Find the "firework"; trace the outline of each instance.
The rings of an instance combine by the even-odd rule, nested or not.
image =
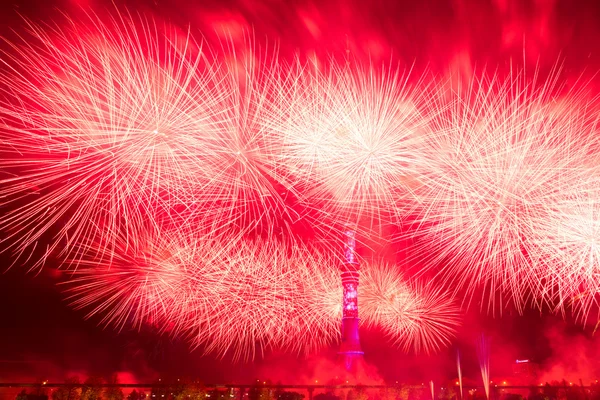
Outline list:
[[[114,327],[119,330],[130,327],[139,328],[146,325],[172,330],[180,325],[193,313],[207,313],[213,304],[206,302],[215,299],[213,289],[217,287],[220,277],[217,270],[208,268],[216,263],[212,257],[220,256],[210,240],[202,241],[190,235],[170,234],[140,231],[123,237],[116,235],[120,240],[94,244],[78,250],[86,256],[75,261],[79,267],[73,272],[69,281],[68,298],[74,308],[88,310],[87,318],[100,316],[100,324]],[[202,260],[197,257],[199,252],[206,256]],[[199,269],[203,270],[201,275],[195,272]]]
[[[219,233],[234,231],[266,236],[283,235],[294,238],[294,228],[318,233],[335,225],[313,206],[302,202],[303,195],[293,188],[290,176],[281,170],[280,161],[286,157],[280,131],[289,114],[296,115],[294,109],[281,107],[297,78],[292,68],[283,68],[269,50],[258,50],[250,38],[240,48],[224,43],[218,56],[206,46],[174,30],[120,15],[109,23],[92,16],[90,30],[75,23],[49,33],[31,26],[31,41],[15,47],[17,56],[10,56],[6,64],[9,73],[2,77],[7,96],[0,105],[3,119],[2,164],[3,178],[1,195],[12,207],[0,224],[10,235],[9,243],[19,254],[42,243],[50,243],[41,261],[59,245],[66,254],[79,242],[92,241],[101,231],[117,232],[149,219],[160,225],[190,221]],[[32,75],[22,72],[33,69],[37,72]]]
[[[382,68],[331,64],[322,68],[311,64],[296,66],[297,76],[286,100],[290,103],[285,109],[292,109],[281,127],[285,152],[281,162],[283,169],[292,175],[291,179],[309,200],[344,218],[380,218],[400,203],[400,198],[408,189],[406,184],[416,164],[421,162],[418,156],[421,130],[425,120],[418,108],[426,101],[425,88],[411,85],[414,80],[409,71],[403,74],[398,70]]]
[[[490,347],[489,340],[482,334],[476,343],[476,348],[480,366],[480,370],[487,400],[490,396]]]
[[[410,234],[425,237],[428,245],[436,244],[431,256],[423,260],[430,266],[441,266],[442,279],[468,291],[483,287],[489,294],[489,309],[494,309],[496,294],[505,293],[520,308],[531,293],[540,297],[540,277],[533,266],[538,257],[531,243],[539,223],[548,217],[548,204],[590,173],[585,164],[592,144],[586,135],[595,129],[591,114],[575,112],[575,106],[581,103],[582,92],[569,92],[559,104],[553,79],[541,86],[518,75],[503,81],[495,77],[488,81],[472,82],[472,86],[451,95],[447,115],[436,119],[432,125],[433,134],[429,135],[430,162],[420,176],[424,183],[419,190],[419,226]]]
[[[415,163],[414,146],[422,119],[415,107],[421,99],[408,85],[408,76],[371,68],[353,71],[331,64],[329,72],[309,71],[298,64],[285,68],[247,43],[243,51],[226,45],[219,60],[188,36],[120,15],[108,23],[91,16],[93,29],[74,22],[51,31],[31,26],[30,36],[5,63],[8,73],[1,78],[6,87],[2,101],[2,197],[11,209],[0,220],[0,226],[9,233],[7,244],[20,255],[48,242],[38,266],[58,248],[74,270],[69,291],[72,305],[100,318],[102,324],[118,327],[152,325],[215,353],[231,352],[236,357],[253,357],[255,349],[281,348],[303,352],[333,341],[341,317],[337,299],[341,297],[337,259],[289,239],[296,221],[312,221],[311,229],[322,231],[334,225],[337,214],[378,214],[396,202],[408,166]],[[376,307],[379,283],[366,300],[374,311],[372,324],[381,323],[399,341],[427,350],[444,341],[448,332],[432,322],[444,313],[428,319],[418,315],[433,305],[414,288],[390,280],[384,290],[404,290],[411,298]],[[328,211],[301,213],[301,209],[319,210],[323,204]],[[315,137],[302,138],[302,131]]]
[[[430,392],[432,400],[435,400],[435,394],[434,383],[435,382],[431,381],[429,383]]]
[[[118,246],[111,248],[97,244],[86,249],[88,256],[81,260],[68,283],[69,300],[75,308],[87,310],[87,316],[119,329],[151,325],[175,337],[187,338],[192,346],[220,355],[230,354],[235,358],[251,359],[266,350],[277,349],[307,354],[337,341],[342,316],[340,302],[342,291],[339,275],[338,261],[314,249],[285,245],[273,241],[253,240],[224,240],[177,231],[169,233],[163,231],[138,232],[116,242]],[[392,268],[383,264],[367,264],[362,270],[361,300],[365,327],[383,329],[397,346],[418,351],[435,351],[449,341],[457,324],[458,310],[445,293],[407,282]],[[127,242],[130,237],[136,237],[135,242]]]
[[[600,219],[596,132],[596,103],[579,90],[563,91],[555,74],[541,85],[517,73],[505,79],[487,76],[455,91],[443,83],[435,93],[410,71],[348,63],[280,63],[270,49],[258,49],[250,38],[240,47],[222,43],[219,55],[192,39],[190,34],[118,14],[109,22],[90,15],[92,29],[69,20],[64,28],[41,28],[31,25],[29,35],[2,58],[0,109],[0,197],[5,211],[0,218],[4,246],[35,268],[50,256],[68,260],[74,271],[71,302],[115,327],[154,325],[211,352],[248,358],[268,348],[307,352],[334,341],[340,314],[339,259],[324,254],[338,245],[336,228],[349,221],[361,231],[406,217],[414,221],[408,240],[417,239],[419,254],[428,269],[437,269],[442,282],[470,294],[482,287],[492,310],[498,295],[508,295],[519,309],[528,301],[550,304],[558,310],[572,305],[583,321],[598,302],[600,265],[596,239]],[[365,327],[382,328],[398,347],[428,352],[448,343],[457,324],[458,308],[452,301],[455,294],[405,279],[394,267],[375,261],[363,267],[360,295]]]
[[[219,106],[222,119],[217,125],[218,131],[205,142],[206,147],[202,162],[207,165],[210,179],[202,189],[195,202],[203,205],[193,217],[209,212],[212,227],[217,230],[232,227],[239,231],[270,235],[289,233],[290,226],[304,218],[317,225],[319,221],[292,207],[298,195],[279,171],[276,160],[281,158],[286,149],[276,132],[275,127],[280,125],[288,110],[281,108],[281,100],[286,94],[287,83],[293,81],[294,76],[278,63],[276,55],[269,56],[269,49],[260,50],[255,47],[253,40],[248,39],[244,46],[237,48],[226,43],[222,45],[221,63],[224,67],[219,74],[218,83],[221,92],[228,93]],[[202,92],[193,95],[203,96]]]
[[[202,345],[206,350],[222,354],[230,352],[236,357],[255,357],[254,350],[282,349],[303,354],[307,354],[330,344],[338,339],[340,315],[323,313],[322,293],[327,289],[342,293],[339,285],[333,284],[338,280],[336,270],[331,262],[324,258],[317,257],[315,252],[297,248],[286,248],[271,242],[253,241],[244,243],[228,254],[222,269],[227,275],[227,282],[223,284],[219,296],[222,306],[210,315],[210,321],[191,325],[189,335],[194,345]]]
[[[463,382],[461,365],[460,358],[460,353],[457,349],[457,355],[456,360],[458,377],[459,393],[459,398],[462,400],[463,398]]]
[[[549,207],[548,217],[538,223],[532,243],[536,248],[539,259],[536,265],[536,272],[540,277],[540,291],[545,299],[559,311],[563,311],[572,307],[578,317],[584,324],[597,303],[600,290],[598,279],[600,272],[600,253],[596,243],[600,227],[600,189],[597,179],[593,178],[563,192]]]
[[[10,234],[18,253],[35,246],[46,233],[53,235],[51,247],[60,246],[69,251],[74,243],[92,240],[104,231],[119,231],[118,227],[142,219],[168,217],[190,207],[194,194],[210,180],[211,172],[204,160],[206,138],[214,137],[221,122],[226,92],[215,83],[217,69],[208,59],[203,48],[189,37],[167,29],[163,30],[148,22],[135,22],[124,17],[105,23],[90,17],[94,29],[72,22],[66,27],[47,32],[31,25],[30,36],[14,48],[16,56],[8,55],[6,61],[7,74],[1,76],[5,96],[1,104],[3,126],[2,135],[2,198],[15,206],[1,218],[0,223]]]
[[[226,241],[203,237],[196,239],[188,232],[162,232],[153,234],[136,234],[136,243],[128,243],[124,240],[108,254],[105,249],[100,257],[91,247],[89,256],[81,261],[68,285],[69,299],[75,308],[88,310],[88,317],[98,316],[101,323],[119,328],[152,325],[174,336],[187,338],[193,346],[221,355],[230,354],[235,358],[254,358],[257,352],[274,349],[308,353],[329,344],[337,338],[340,320],[337,312],[325,313],[322,293],[326,290],[341,292],[337,271],[326,267],[334,265],[331,261],[315,256],[316,252],[263,241]]]
[[[361,267],[361,282],[360,295],[361,313],[366,326],[377,326],[383,329],[395,346],[399,346],[407,351],[412,348],[416,352],[432,352],[448,344],[452,338],[459,323],[459,309],[448,294],[439,289],[409,281],[394,267],[383,263],[369,263]]]

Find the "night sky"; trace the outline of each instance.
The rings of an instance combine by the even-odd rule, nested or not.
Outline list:
[[[506,65],[512,60],[549,70],[559,60],[574,74],[595,73],[600,65],[600,1],[460,1],[291,1],[287,2],[250,0],[218,1],[155,0],[118,2],[131,10],[185,26],[189,24],[209,40],[216,40],[218,30],[224,27],[235,33],[252,28],[256,38],[278,43],[284,56],[300,52],[325,55],[343,52],[349,47],[358,57],[370,57],[373,61],[402,60],[440,74],[453,69],[465,74],[490,65]],[[194,376],[207,382],[246,381],[257,378],[286,380],[277,367],[283,365],[307,375],[318,375],[318,359],[298,360],[289,355],[271,354],[253,364],[236,363],[203,356],[201,349],[190,352],[187,343],[159,336],[151,331],[115,331],[96,326],[98,321],[84,319],[84,313],[69,308],[57,284],[65,275],[50,263],[40,274],[28,273],[21,264],[11,267],[11,254],[0,254],[0,270],[7,270],[0,279],[0,381],[58,380],[73,373],[107,376],[116,371],[133,380],[150,381],[159,377]],[[548,379],[566,375],[575,378],[591,379],[599,373],[600,340],[593,334],[595,321],[584,327],[557,316],[540,315],[540,310],[527,309],[522,317],[509,308],[500,315],[487,315],[486,308],[475,302],[466,313],[466,317],[453,345],[434,356],[412,356],[393,350],[375,333],[361,337],[366,357],[386,380],[446,380],[455,377],[455,356],[457,348],[462,354],[464,374],[474,380],[479,376],[474,343],[482,333],[490,338],[492,350],[492,376],[509,376],[515,359],[530,359],[540,364]],[[60,11],[77,15],[90,7],[97,11],[109,8],[111,3],[91,0],[40,1],[3,1],[0,6],[0,34],[10,38],[23,29],[23,16],[37,23],[60,19]]]

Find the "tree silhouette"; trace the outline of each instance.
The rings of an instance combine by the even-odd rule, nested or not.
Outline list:
[[[206,400],[207,391],[202,385],[198,384],[188,384],[179,394],[175,396],[175,400]]]
[[[337,396],[332,392],[329,392],[325,393],[321,393],[317,395],[314,396],[314,400],[340,400],[342,399],[338,396]]]
[[[81,400],[101,400],[102,390],[101,386],[103,382],[101,378],[97,377],[89,377],[84,383],[81,392]]]
[[[115,386],[113,386],[107,387],[104,392],[104,399],[107,400],[122,400],[124,399],[124,395],[122,389],[118,386],[118,380],[116,375],[113,375],[109,381],[108,383]]]
[[[28,396],[25,389],[24,389],[17,395],[15,400],[28,400]]]
[[[52,400],[80,400],[81,392],[81,387],[80,383],[79,378],[75,377],[70,377],[65,380],[65,385],[60,387],[52,393]]]

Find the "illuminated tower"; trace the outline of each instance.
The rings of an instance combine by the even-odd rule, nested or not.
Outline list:
[[[341,274],[343,289],[343,314],[341,330],[341,345],[339,354],[343,356],[346,367],[349,371],[357,360],[362,358],[363,352],[360,345],[358,327],[359,323],[358,304],[359,266],[355,253],[355,231],[348,225],[346,225],[344,235],[344,263]]]

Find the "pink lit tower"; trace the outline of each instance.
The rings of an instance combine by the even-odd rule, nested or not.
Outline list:
[[[349,371],[355,367],[362,358],[364,353],[361,348],[358,328],[359,324],[358,303],[359,265],[356,257],[355,250],[356,244],[355,231],[351,225],[345,225],[344,239],[344,261],[341,274],[343,289],[343,314],[341,330],[341,343],[339,354],[343,357],[346,368]]]

